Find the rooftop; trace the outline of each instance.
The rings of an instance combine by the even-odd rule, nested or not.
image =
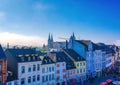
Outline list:
[[[4,60],[6,59],[6,56],[1,45],[0,46],[0,61],[1,59]]]
[[[45,55],[42,61],[42,65],[51,64],[55,63],[54,62],[50,57],[46,56]]]
[[[10,53],[12,57],[15,57],[13,58],[17,60],[17,62],[26,62],[39,61],[41,60],[38,54],[36,54],[35,50],[31,49],[21,49],[23,48],[19,49],[13,49],[15,48],[11,49],[7,49],[6,52],[7,57],[10,57],[9,54]]]
[[[64,49],[64,51],[68,53],[75,61],[84,61],[86,60],[82,57],[72,49]]]
[[[66,68],[67,70],[71,69],[75,69],[76,68],[73,61],[63,52],[58,52],[57,51],[56,56],[61,58],[62,60],[66,62]]]

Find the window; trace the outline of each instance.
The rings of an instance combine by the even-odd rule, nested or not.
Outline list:
[[[49,81],[51,81],[52,80],[51,75],[50,73],[49,77]]]
[[[8,84],[8,85],[12,85],[10,81]]]
[[[24,62],[25,60],[25,58],[23,57],[21,57],[21,61]]]
[[[82,66],[82,63],[80,63],[80,66]]]
[[[37,70],[36,69],[36,65],[33,65],[33,71]]]
[[[33,56],[33,60],[35,60],[35,56]]]
[[[14,85],[18,85],[17,80],[16,82],[15,80]]]
[[[85,68],[84,67],[83,72],[85,72]]]
[[[28,77],[28,83],[31,83],[31,77]]]
[[[77,66],[79,66],[79,63],[77,63]]]
[[[46,81],[48,81],[48,75],[46,75]]]
[[[36,80],[35,76],[33,76],[33,82],[37,81]]]
[[[52,74],[52,80],[54,80],[54,74]]]
[[[51,72],[51,67],[49,67],[49,72]]]
[[[82,69],[80,69],[80,73],[82,73]]]
[[[47,66],[46,72],[48,72],[48,68]]]
[[[66,78],[66,75],[63,75],[63,78]]]
[[[62,65],[64,66],[64,62]]]
[[[21,81],[21,85],[25,85],[25,78],[22,78]]]
[[[61,79],[60,78],[60,76],[57,76],[57,80]]]
[[[28,61],[31,61],[31,57],[28,57]]]
[[[77,73],[79,74],[79,69],[77,69]]]
[[[43,75],[42,78],[42,82],[45,82],[45,79]]]
[[[21,69],[21,73],[25,73],[25,66],[22,66]]]
[[[57,70],[58,75],[60,72],[60,70]]]
[[[61,65],[57,64],[57,68],[58,67]]]
[[[0,76],[0,84],[2,82],[2,78]]]
[[[85,66],[85,62],[83,62],[84,67]]]
[[[64,70],[63,68],[63,72],[66,72],[65,68]]]
[[[40,79],[40,75],[37,75],[37,81],[41,80]]]
[[[42,73],[45,73],[45,68],[42,68]]]
[[[52,71],[54,71],[54,65],[52,68]]]
[[[2,71],[2,64],[0,64],[0,74]]]
[[[28,72],[31,72],[31,67],[28,67]]]
[[[40,64],[37,64],[37,69],[39,72],[40,68]]]

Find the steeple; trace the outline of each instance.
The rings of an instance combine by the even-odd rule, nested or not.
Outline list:
[[[49,34],[48,39],[49,42],[51,40],[50,36],[50,32]]]
[[[75,40],[76,39],[74,33],[74,31],[72,36],[73,40]]]
[[[51,33],[51,40],[53,43],[53,35]]]

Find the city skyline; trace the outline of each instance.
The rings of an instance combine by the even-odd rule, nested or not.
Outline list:
[[[52,33],[55,41],[60,40],[59,37],[69,38],[72,34],[74,32],[78,40],[79,39],[84,39],[91,40],[94,42],[101,42],[105,43],[112,44],[120,45],[120,37],[119,39],[120,33],[119,34],[120,28],[120,10],[119,12],[120,7],[119,4],[120,2],[116,0],[96,0],[98,1],[93,0],[89,1],[89,0],[82,1],[82,0],[35,0],[0,0],[0,43],[5,45],[9,42],[10,44],[19,45],[19,44],[24,45],[42,46],[42,44],[47,43],[48,35],[50,33]]]

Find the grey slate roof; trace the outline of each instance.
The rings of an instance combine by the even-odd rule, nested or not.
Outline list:
[[[56,56],[62,58],[60,59],[66,62],[66,68],[67,70],[74,69],[76,68],[73,61],[63,52],[56,52]]]
[[[84,61],[86,60],[82,57],[72,49],[64,49],[64,51],[68,53],[75,61]]]
[[[85,46],[85,48],[88,52],[88,46],[90,42],[92,43],[93,49],[93,51],[97,50],[101,50],[105,48],[101,47],[101,45],[97,44],[92,42],[89,40],[77,40],[75,41]],[[102,45],[103,45],[103,44],[102,43]]]
[[[42,65],[50,64],[54,64],[55,63],[50,57],[46,56],[45,56],[42,61]]]
[[[24,49],[20,48],[10,48],[5,51],[9,51],[13,56],[20,55],[33,54],[37,53],[35,51],[35,50],[28,48],[29,49],[25,48],[27,49],[23,48]]]
[[[14,81],[14,80],[18,80],[19,79],[15,76],[7,76],[7,82]]]
[[[27,48],[29,49],[21,49],[17,48],[19,49],[14,48],[16,49],[12,48],[11,49],[7,49],[6,52],[7,53],[8,51],[12,56],[12,58],[13,56],[16,61],[17,59],[17,62],[27,62],[36,61],[40,61],[41,60],[38,55],[37,56],[35,50],[31,49]],[[7,54],[6,54],[8,58],[9,57],[11,57]],[[28,57],[30,57],[30,60],[28,60]],[[29,56],[26,56],[27,55]],[[24,59],[23,60],[23,58],[24,58]]]
[[[61,56],[58,55],[58,52],[50,52],[50,54],[55,54],[55,57],[54,55],[55,59],[53,59],[56,63],[59,62],[64,62]],[[53,55],[52,56],[53,58]]]
[[[4,51],[3,50],[2,46],[0,44],[0,60],[3,59],[1,60],[6,60],[6,56]]]

